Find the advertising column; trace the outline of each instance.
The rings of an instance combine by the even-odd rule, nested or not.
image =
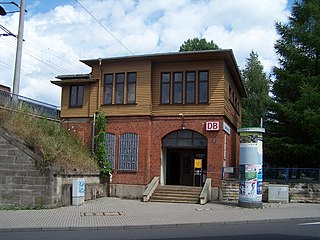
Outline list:
[[[240,134],[240,160],[239,179],[240,177],[239,186],[239,200],[238,205],[242,207],[255,208],[262,208],[262,199],[263,163],[263,138],[262,134],[266,130],[263,128],[242,128],[237,130]]]

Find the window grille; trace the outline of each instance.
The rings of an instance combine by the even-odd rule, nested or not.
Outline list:
[[[138,134],[134,133],[124,133],[119,136],[119,170],[137,170],[138,168]]]
[[[106,154],[106,160],[110,162],[112,165],[112,169],[114,169],[115,155],[115,138],[116,138],[115,134],[110,133],[106,133],[105,137],[106,141],[105,140]]]

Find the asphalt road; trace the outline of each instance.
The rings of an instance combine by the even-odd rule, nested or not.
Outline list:
[[[253,239],[256,240],[278,239],[285,240],[320,239],[320,222],[300,221],[290,220],[292,221],[271,222],[271,223],[229,224],[218,225],[216,224],[200,226],[185,225],[180,227],[175,227],[157,226],[157,228],[137,228],[117,230],[113,229],[95,230],[86,229],[73,231],[31,231],[27,229],[25,231],[17,232],[0,232],[0,239],[3,240],[24,239],[22,240],[36,239],[53,240],[51,239],[68,240],[79,240],[90,239],[94,240],[115,239],[172,239],[176,240],[185,239],[189,240],[193,239],[206,240],[212,239],[233,240],[240,240],[244,239],[249,240]]]

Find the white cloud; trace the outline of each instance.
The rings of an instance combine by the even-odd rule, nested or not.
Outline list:
[[[80,0],[81,4],[119,40],[135,54],[178,51],[181,44],[189,38],[202,37],[210,41],[212,40],[222,48],[233,49],[236,58],[240,67],[243,68],[251,50],[256,51],[267,72],[277,63],[273,47],[275,41],[277,37],[274,25],[275,21],[287,21],[288,12],[286,8],[288,0],[243,0],[239,1],[229,0],[160,0],[142,0],[138,1],[124,0],[115,1],[109,0]],[[58,105],[60,104],[60,88],[50,83],[57,74],[86,73],[91,70],[78,61],[82,59],[129,55],[131,54],[122,46],[85,11],[80,5],[75,3],[74,5],[61,5],[45,13],[32,14],[27,12],[25,23],[25,37],[20,89],[20,94],[40,100]],[[15,39],[11,37],[0,37],[0,69],[1,73],[0,84],[12,86],[15,51]],[[0,23],[16,34],[18,23],[18,13],[13,15],[0,18]]]

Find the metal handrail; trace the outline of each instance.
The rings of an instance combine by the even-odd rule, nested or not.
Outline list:
[[[14,94],[6,91],[0,90],[0,106],[10,109],[17,110],[23,106],[30,108],[33,113],[33,114],[45,117],[56,120],[60,118],[60,110],[57,106],[33,99],[19,95]]]

